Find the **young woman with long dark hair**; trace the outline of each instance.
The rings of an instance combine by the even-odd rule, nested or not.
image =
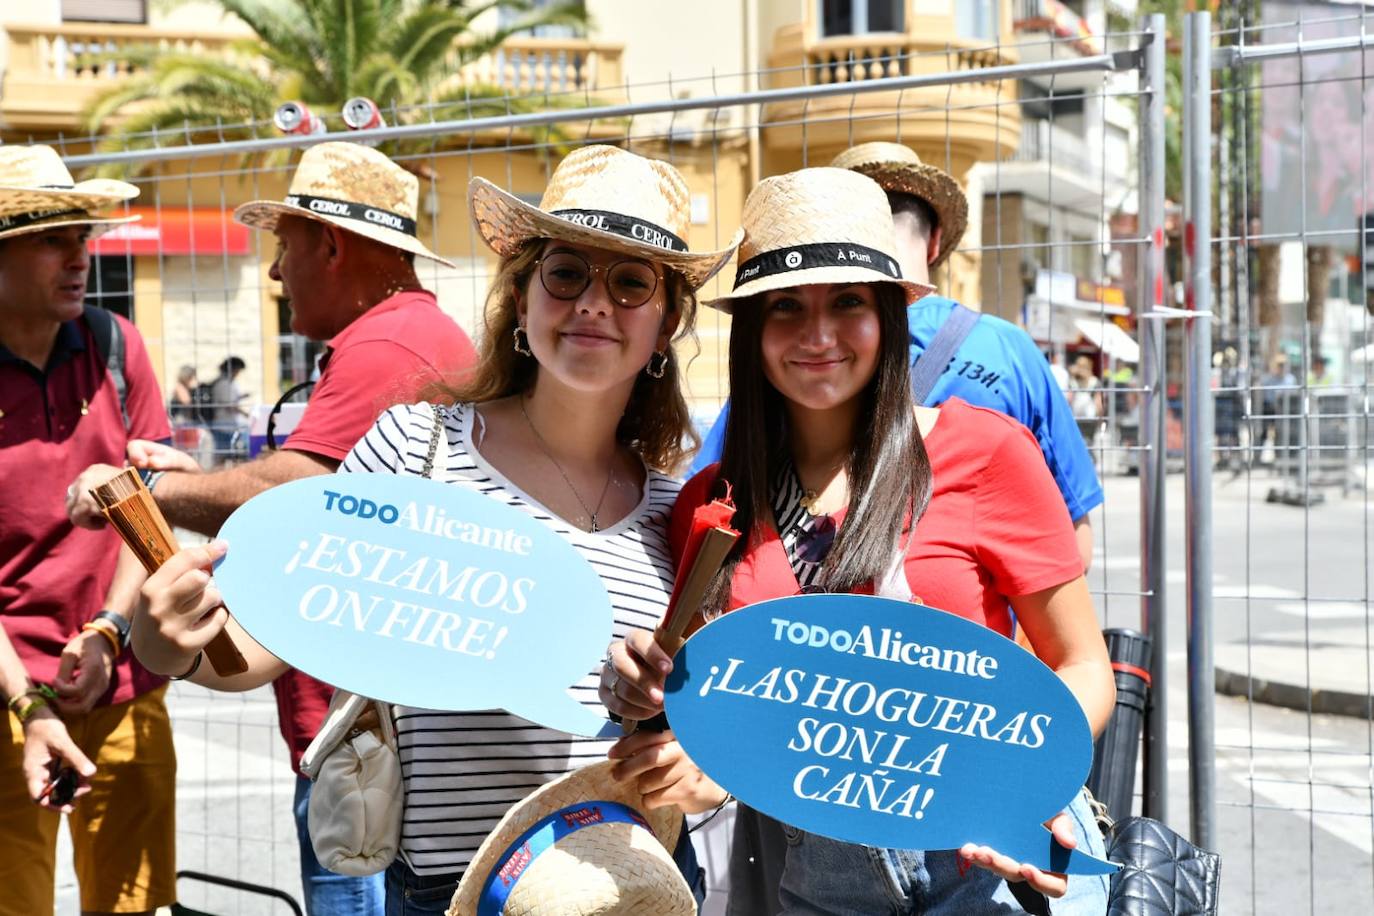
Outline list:
[[[953,399],[937,410],[912,405],[904,308],[930,288],[899,280],[888,200],[867,177],[836,169],[808,169],[763,181],[744,205],[745,238],[733,293],[711,304],[731,312],[730,375],[732,406],[720,465],[708,468],[683,487],[674,516],[674,547],[680,552],[691,513],[723,478],[732,485],[741,540],[713,582],[703,609],[707,618],[759,601],[811,591],[872,593],[941,607],[1010,636],[1012,610],[1041,659],[1061,677],[1082,705],[1094,734],[1104,726],[1114,703],[1114,684],[1068,516],[1032,436],[1013,419]],[[870,848],[811,835],[741,806],[731,861],[731,913],[1000,913],[1020,910],[1011,881],[1056,898],[1054,913],[1104,912],[1106,881],[1047,874],[981,846],[943,852]],[[631,735],[610,751],[622,778],[637,778],[652,801],[700,811],[723,801],[725,792],[694,767],[670,733]],[[601,680],[601,698],[612,712],[642,720],[661,710],[663,681],[672,661],[643,633],[614,644]],[[1049,824],[1062,843],[1102,854],[1102,843],[1082,797]]]

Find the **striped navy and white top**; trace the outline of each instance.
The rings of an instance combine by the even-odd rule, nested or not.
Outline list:
[[[501,710],[448,713],[399,706],[395,708],[405,799],[400,853],[413,871],[421,875],[460,874],[506,810],[538,787],[575,768],[603,759],[611,742],[577,737],[546,728]],[[621,638],[632,628],[652,630],[660,621],[673,585],[673,566],[667,539],[668,519],[681,482],[649,470],[640,505],[621,522],[592,534],[568,525],[522,491],[482,458],[473,443],[474,425],[482,422],[471,403],[445,410],[447,448],[439,448],[432,475],[435,480],[468,487],[528,513],[566,538],[601,576],[614,608],[614,637]],[[421,475],[435,419],[434,406],[422,404],[391,407],[343,460],[341,471]],[[605,716],[597,696],[599,665],[569,690],[576,699]]]
[[[832,519],[825,516],[813,516],[802,503],[806,493],[792,464],[788,462],[782,466],[774,480],[772,502],[776,527],[799,585],[804,590],[812,589],[820,580],[823,562],[835,537],[835,527]]]

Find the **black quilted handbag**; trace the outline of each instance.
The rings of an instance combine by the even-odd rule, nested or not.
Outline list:
[[[1145,817],[1128,817],[1110,826],[1105,832],[1107,858],[1123,866],[1110,880],[1108,916],[1216,916],[1219,885],[1220,856],[1200,849],[1159,821]]]

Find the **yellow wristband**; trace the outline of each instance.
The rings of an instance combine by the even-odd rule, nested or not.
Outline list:
[[[114,658],[118,658],[121,653],[121,647],[117,635],[113,632],[111,628],[92,621],[82,625],[81,629],[83,632],[92,631],[100,633],[109,643],[112,649]]]
[[[33,690],[10,700],[9,706],[21,724],[26,724],[33,715],[39,710],[49,706],[47,699]]]

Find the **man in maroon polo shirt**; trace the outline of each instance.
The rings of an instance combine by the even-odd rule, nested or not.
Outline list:
[[[206,474],[185,454],[149,443],[134,443],[128,452],[131,464],[155,470],[151,484],[155,499],[171,524],[212,535],[241,503],[275,485],[306,476],[331,473],[387,406],[416,400],[426,386],[461,372],[476,362],[475,348],[459,327],[438,308],[434,295],[421,287],[412,263],[416,255],[450,266],[416,238],[417,178],[373,149],[353,143],[328,142],[309,148],[301,158],[285,202],[257,201],[239,207],[234,217],[249,226],[276,233],[279,251],[269,274],[282,285],[292,310],[292,329],[312,339],[330,341],[321,363],[321,375],[301,419],[280,450],[233,468]],[[307,909],[318,914],[379,913],[384,895],[382,875],[353,879],[331,874],[318,865],[310,845],[305,819],[310,783],[299,775],[299,758],[317,732],[333,689],[294,670],[274,683],[282,732],[298,775],[296,811]],[[76,483],[70,512],[76,524],[99,525],[103,521],[85,491],[110,477],[115,468],[98,466],[88,469]],[[204,665],[191,679],[206,686],[233,689]]]
[[[0,153],[0,621],[23,667],[4,676],[10,711],[0,753],[0,914],[52,913],[58,815],[49,795],[34,806],[21,769],[25,745],[56,726],[52,713],[96,769],[84,766],[90,788],[72,807],[69,820],[83,912],[150,912],[175,900],[175,757],[164,697],[166,680],[143,669],[127,650],[127,633],[143,570],[112,531],[88,531],[70,524],[64,502],[67,483],[92,462],[120,462],[130,439],[167,439],[171,433],[157,382],[141,338],[126,319],[83,305],[90,266],[86,239],[128,219],[104,219],[91,214],[135,197],[139,189],[123,182],[96,180],[76,184],[54,150],[41,146],[3,146]],[[81,764],[70,753],[49,762]]]

